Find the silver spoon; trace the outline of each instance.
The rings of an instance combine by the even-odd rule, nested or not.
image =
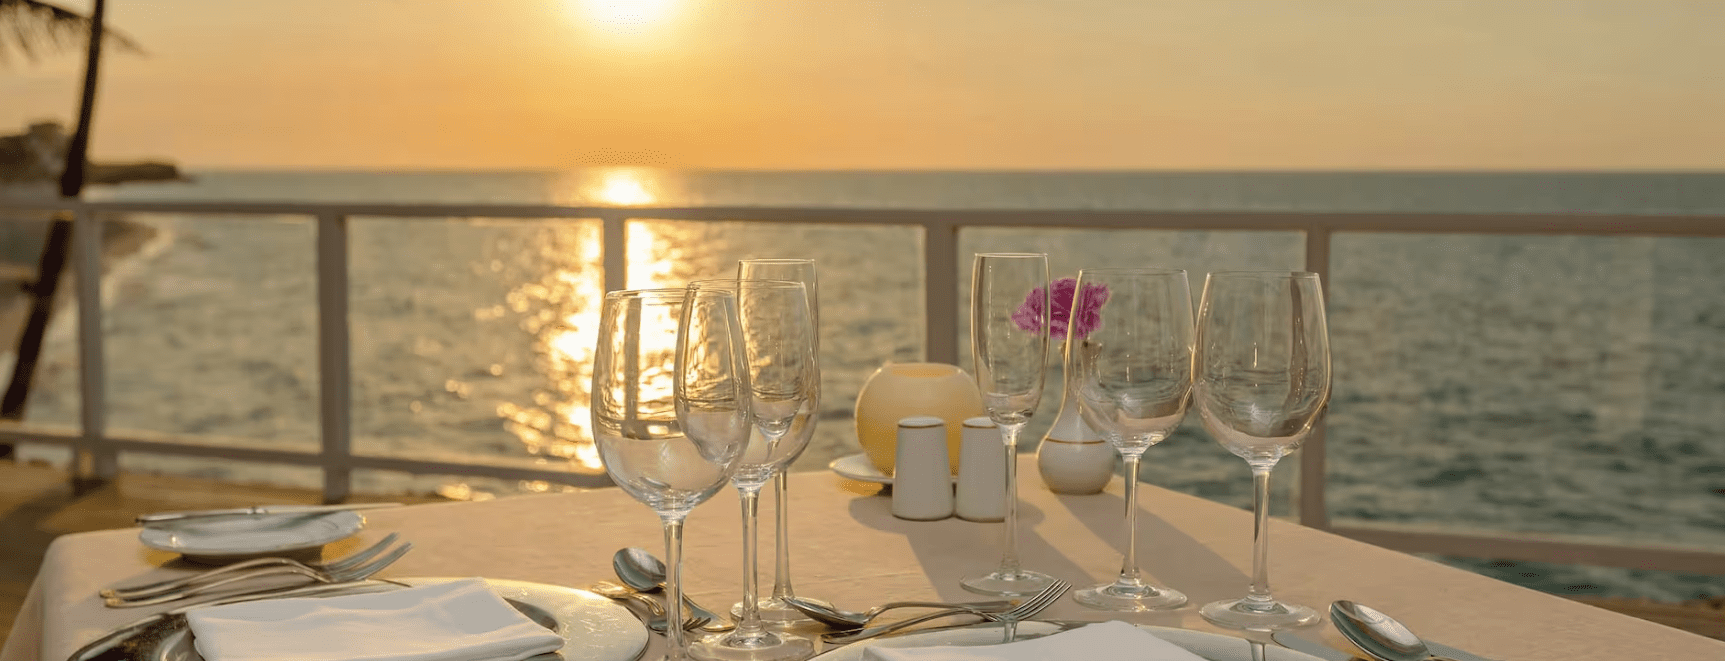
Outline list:
[[[843,630],[862,628],[883,612],[890,609],[911,607],[947,609],[970,609],[977,612],[1004,610],[1014,605],[1009,601],[954,603],[911,601],[890,602],[864,611],[845,611],[823,601],[796,597],[786,597],[785,602],[809,617],[832,628]]]
[[[1375,609],[1347,600],[1339,600],[1332,603],[1330,613],[1332,622],[1339,632],[1362,651],[1378,661],[1427,661],[1433,659],[1453,661],[1433,654],[1427,644],[1402,623]]]
[[[635,601],[644,605],[648,612],[647,627],[658,633],[663,633],[668,625],[668,615],[663,607],[654,599],[623,585],[601,580],[589,588],[590,591],[605,597],[620,601]],[[709,622],[695,616],[685,620],[685,629],[695,630]]]
[[[613,554],[613,570],[624,584],[640,592],[656,592],[663,589],[666,577],[666,568],[664,563],[647,551],[637,547],[626,547]],[[691,611],[689,615],[692,619],[706,619],[709,623],[701,628],[706,631],[717,631],[728,630],[735,626],[713,612],[698,605],[685,595],[683,602]]]

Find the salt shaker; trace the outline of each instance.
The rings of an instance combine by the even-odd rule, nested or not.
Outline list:
[[[939,520],[952,516],[954,509],[954,497],[946,443],[947,434],[945,424],[941,418],[929,416],[915,416],[901,419],[897,424],[897,439],[891,513],[897,518],[921,521]]]
[[[991,419],[986,417],[974,417],[963,421],[961,440],[961,454],[955,510],[958,517],[967,521],[984,522],[999,522],[1005,520],[1005,488],[1006,452],[1001,432]]]

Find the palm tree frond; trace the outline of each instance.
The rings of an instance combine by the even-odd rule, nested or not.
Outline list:
[[[8,62],[8,50],[16,50],[29,60],[35,60],[40,52],[62,50],[84,42],[91,29],[89,18],[69,9],[42,0],[0,0],[0,26],[10,26],[10,35],[0,32],[0,65]],[[108,27],[104,32],[105,43],[123,50],[142,54],[142,49],[130,38]]]

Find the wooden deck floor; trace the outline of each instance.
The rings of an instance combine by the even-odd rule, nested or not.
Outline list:
[[[312,491],[233,484],[188,478],[128,474],[111,484],[84,495],[74,495],[64,473],[56,469],[19,465],[0,459],[0,641],[6,636],[37,571],[47,546],[56,536],[67,533],[129,527],[137,514],[155,511],[276,504],[317,503],[320,495]],[[1679,604],[1612,598],[1571,597],[1597,606],[1715,638],[1725,639],[1725,600]],[[424,497],[390,497],[368,499],[427,503],[436,499]]]

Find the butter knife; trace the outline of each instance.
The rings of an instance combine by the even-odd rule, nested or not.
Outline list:
[[[1359,661],[1350,654],[1287,631],[1279,631],[1272,634],[1272,639],[1281,646],[1328,661]]]
[[[134,521],[139,524],[159,523],[211,517],[281,514],[309,514],[353,510],[359,510],[401,506],[401,503],[360,503],[356,504],[324,505],[284,505],[167,512],[138,515]]]

